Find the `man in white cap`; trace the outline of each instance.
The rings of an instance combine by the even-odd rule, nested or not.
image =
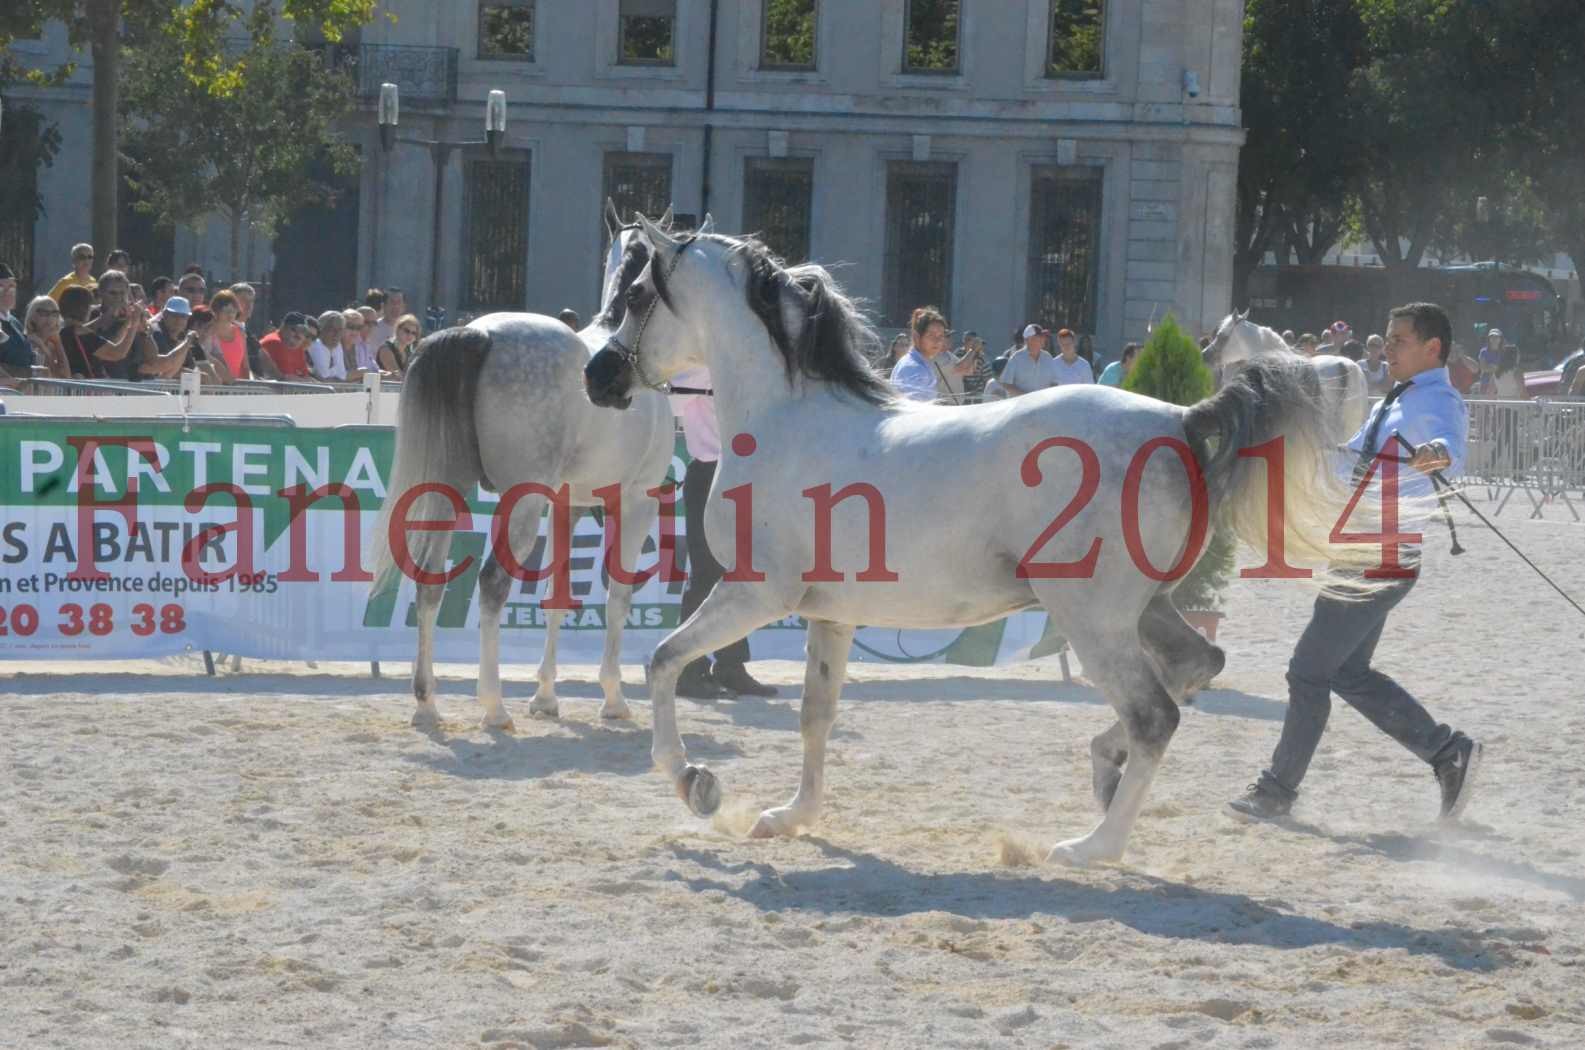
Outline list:
[[[997,380],[987,386],[986,397],[1014,397],[1061,384],[1061,379],[1054,366],[1054,360],[1045,348],[1050,332],[1037,323],[1029,323],[1023,330],[1023,349],[1011,355]]]

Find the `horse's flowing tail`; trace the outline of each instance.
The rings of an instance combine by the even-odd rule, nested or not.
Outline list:
[[[396,582],[389,531],[396,504],[404,493],[421,484],[445,485],[466,500],[483,476],[475,422],[475,406],[480,372],[493,344],[489,333],[459,326],[426,336],[402,386],[395,434],[396,444],[386,495],[370,541],[372,572],[375,578],[370,587],[377,591]],[[453,513],[448,500],[438,492],[417,499],[407,514],[410,519],[441,518]],[[417,531],[409,533],[412,560],[423,566],[429,544],[444,533]]]
[[[1314,580],[1341,592],[1364,593],[1391,582],[1362,579],[1361,571],[1381,564],[1381,547],[1339,542],[1332,538],[1353,494],[1337,472],[1337,424],[1348,391],[1327,389],[1327,384],[1346,384],[1345,375],[1323,376],[1308,359],[1282,353],[1250,359],[1227,377],[1220,391],[1188,409],[1183,425],[1200,461],[1219,522],[1264,557],[1279,528],[1285,562],[1314,569]],[[1279,508],[1268,505],[1269,472],[1280,464],[1284,500]],[[1377,510],[1370,499],[1361,499],[1348,530],[1358,532]],[[1238,454],[1281,438],[1280,453],[1258,456]]]

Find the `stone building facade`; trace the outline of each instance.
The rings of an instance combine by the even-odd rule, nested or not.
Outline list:
[[[1089,333],[1105,357],[1170,310],[1192,331],[1212,325],[1230,307],[1234,197],[1239,148],[1242,0],[673,0],[387,0],[388,12],[342,49],[359,82],[359,109],[348,131],[364,153],[363,173],[336,210],[301,220],[274,245],[253,246],[257,269],[274,266],[277,288],[338,302],[369,285],[401,285],[418,307],[440,303],[452,318],[496,308],[593,311],[603,250],[602,202],[609,194],[625,207],[712,215],[721,231],[759,230],[785,256],[828,263],[883,327],[897,327],[912,307],[930,301],[999,348],[1016,325],[1032,319]],[[68,86],[55,101],[68,149],[45,185],[49,212],[35,240],[44,271],[63,270],[68,245],[86,236],[87,118],[81,86]],[[504,90],[510,106],[506,139],[495,154],[478,142],[489,90]],[[374,100],[385,81],[400,86],[398,141],[387,151],[377,135]],[[179,233],[174,255],[211,265],[225,259],[223,236]]]

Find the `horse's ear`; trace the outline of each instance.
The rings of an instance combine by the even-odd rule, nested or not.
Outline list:
[[[669,230],[674,226],[674,207],[668,206],[662,217],[658,220],[658,224],[662,229]]]
[[[650,221],[647,217],[640,213],[636,215],[636,220],[645,236],[656,249],[667,248],[674,248],[677,243],[667,231],[665,227],[664,216],[662,224],[658,225]],[[670,215],[669,209],[666,216]]]
[[[696,232],[700,235],[713,234],[715,230],[713,217],[710,213],[706,213],[702,222]]]
[[[615,240],[623,225],[613,199],[608,197],[605,203],[604,217],[608,233],[611,240]]]
[[[1237,320],[1241,323],[1248,320],[1250,310],[1247,306],[1243,311],[1236,314]]]

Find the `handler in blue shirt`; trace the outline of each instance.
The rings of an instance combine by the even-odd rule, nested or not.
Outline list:
[[[1442,817],[1456,818],[1467,805],[1482,746],[1464,734],[1437,722],[1409,692],[1370,663],[1391,611],[1411,590],[1418,576],[1418,547],[1403,550],[1402,563],[1412,574],[1362,599],[1344,599],[1324,593],[1317,598],[1311,621],[1299,639],[1288,669],[1289,701],[1282,732],[1270,765],[1244,794],[1228,804],[1242,818],[1271,819],[1286,816],[1291,808],[1326,725],[1334,691],[1380,729],[1431,766],[1440,787]],[[1394,385],[1349,445],[1356,484],[1379,453],[1407,457],[1405,442],[1415,450],[1400,473],[1400,499],[1406,510],[1399,531],[1414,533],[1426,514],[1415,509],[1434,505],[1429,472],[1441,470],[1458,475],[1466,459],[1468,416],[1462,399],[1450,383],[1446,363],[1452,343],[1451,324],[1444,310],[1434,304],[1417,303],[1392,310],[1385,351]]]

